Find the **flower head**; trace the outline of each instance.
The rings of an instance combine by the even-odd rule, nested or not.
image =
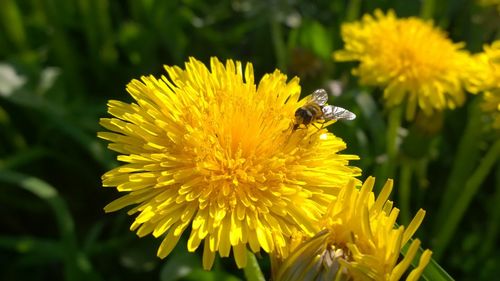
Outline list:
[[[440,30],[436,28],[430,23],[414,17],[398,19],[393,11],[383,14],[380,10],[376,10],[374,16],[365,15],[360,22],[346,23],[342,25],[342,37],[345,43],[344,49],[334,53],[334,59],[341,61],[360,61],[359,66],[353,70],[353,74],[358,75],[362,84],[385,87],[384,96],[387,106],[394,106],[405,102],[407,119],[413,120],[417,107],[429,116],[436,111],[441,111],[447,108],[452,109],[462,104],[465,99],[463,85],[465,77],[462,73],[470,58],[467,52],[462,50],[463,44],[455,44]]]
[[[387,200],[392,189],[392,180],[387,181],[381,193],[376,200],[372,190],[374,183],[374,178],[370,177],[365,182],[360,190],[356,189],[352,183],[342,190],[337,199],[330,205],[322,223],[323,230],[313,237],[296,248],[281,265],[275,280],[279,281],[292,280],[399,280],[408,268],[415,256],[420,244],[419,239],[411,242],[405,257],[400,260],[400,251],[414,234],[423,219],[425,212],[421,209],[406,229],[402,226],[394,227],[399,210],[393,207],[392,202]],[[425,267],[430,260],[431,252],[427,249],[422,255],[418,266],[410,272],[406,280],[417,280]]]
[[[483,6],[487,7],[488,6],[496,6],[499,13],[500,11],[500,0],[478,0],[478,3]]]
[[[492,118],[494,128],[500,128],[500,40],[498,40],[489,45],[485,45],[483,52],[474,55],[472,61],[471,65],[468,70],[468,74],[471,78],[469,79],[467,87],[472,91],[477,92],[484,92],[481,107],[485,113],[490,114]]]
[[[109,148],[120,153],[118,160],[126,163],[102,175],[103,185],[114,187],[127,194],[104,207],[108,213],[131,205],[137,205],[127,213],[137,215],[131,227],[140,236],[151,234],[156,237],[164,236],[157,255],[165,258],[174,247],[185,230],[190,229],[187,247],[192,253],[203,242],[203,265],[207,270],[212,266],[216,251],[223,257],[228,257],[232,248],[238,267],[245,267],[247,245],[253,253],[262,249],[266,252],[287,253],[285,242],[295,231],[315,232],[315,224],[326,210],[328,204],[338,193],[341,187],[360,173],[358,168],[348,166],[348,160],[357,159],[354,155],[337,154],[346,147],[345,142],[323,129],[319,130],[311,126],[304,129],[293,130],[294,111],[305,102],[299,101],[300,87],[296,77],[288,82],[286,76],[277,71],[267,75],[255,86],[252,65],[248,63],[243,71],[242,63],[229,60],[224,64],[215,58],[211,58],[210,69],[192,57],[184,68],[165,66],[169,79],[163,76],[159,79],[149,76],[130,82],[126,89],[136,101],[130,104],[113,100],[109,102],[109,113],[116,118],[101,118],[101,125],[111,131],[99,133],[99,137],[110,141]]]
[[[500,129],[500,88],[498,88],[498,89],[487,92],[484,93],[483,98],[482,109],[487,113],[491,114],[491,116],[493,120],[492,127],[498,129]]]

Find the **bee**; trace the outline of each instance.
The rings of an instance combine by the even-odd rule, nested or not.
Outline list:
[[[318,89],[313,92],[310,96],[306,104],[295,111],[295,123],[292,130],[298,129],[300,125],[306,126],[310,124],[316,127],[313,123],[324,123],[331,120],[352,120],[356,118],[356,115],[348,110],[341,107],[326,104],[328,100],[328,96],[327,92],[323,89]]]

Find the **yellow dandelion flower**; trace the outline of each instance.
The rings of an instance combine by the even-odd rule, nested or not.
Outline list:
[[[455,44],[448,38],[444,32],[433,26],[433,24],[414,17],[406,18],[397,18],[394,12],[390,11],[386,14],[379,10],[375,10],[374,16],[364,15],[361,21],[343,24],[341,28],[342,37],[345,44],[344,49],[333,53],[334,59],[338,61],[360,61],[359,66],[353,70],[353,74],[359,76],[361,84],[384,87],[384,98],[388,107],[395,106],[402,103],[406,103],[406,118],[412,121],[418,108],[428,115],[448,108],[452,109],[464,103],[465,99],[463,85],[465,77],[462,73],[464,68],[468,65],[470,58],[469,54],[462,50],[463,44]]]
[[[473,63],[472,63],[468,73],[471,79],[469,79],[468,88],[476,92],[484,92],[481,108],[487,113],[491,114],[493,121],[493,128],[500,128],[500,40],[498,40],[489,45],[484,45],[484,52],[473,55]]]
[[[136,101],[130,104],[113,100],[108,103],[108,112],[116,118],[102,118],[100,124],[112,132],[100,132],[99,137],[111,142],[109,148],[120,153],[118,160],[126,163],[102,175],[103,186],[109,186],[127,194],[107,205],[105,211],[110,212],[132,205],[137,205],[127,213],[137,215],[131,227],[141,237],[149,234],[164,238],[157,253],[162,259],[170,253],[185,230],[190,229],[187,250],[193,253],[203,241],[203,265],[205,269],[211,268],[217,251],[221,257],[229,256],[231,248],[238,267],[246,266],[246,248],[257,253],[261,248],[266,252],[286,253],[286,240],[295,231],[315,232],[315,224],[326,210],[328,202],[337,195],[341,187],[361,173],[359,168],[348,166],[348,161],[358,159],[358,156],[337,154],[346,147],[345,142],[323,129],[319,130],[311,126],[305,129],[292,130],[294,113],[305,101],[299,101],[300,87],[297,77],[287,83],[287,77],[278,71],[266,75],[255,86],[252,64],[247,64],[244,70],[241,63],[228,60],[225,65],[215,58],[211,59],[210,70],[202,63],[192,58],[185,64],[185,68],[165,66],[169,78],[163,76],[159,79],[149,76],[130,82],[126,89]]]
[[[500,0],[478,0],[478,3],[483,6],[487,7],[488,6],[496,6],[499,13],[500,11]]]
[[[487,92],[485,92],[483,96],[482,109],[486,112],[490,114],[493,120],[492,128],[500,129],[500,88]]]
[[[407,228],[401,226],[394,228],[399,209],[393,207],[393,203],[388,200],[393,184],[392,180],[387,181],[376,201],[372,191],[375,179],[370,176],[359,190],[351,183],[342,190],[338,197],[329,207],[322,222],[323,230],[313,237],[296,248],[280,266],[275,281],[294,280],[400,280],[407,270],[415,256],[420,244],[419,240],[413,240],[404,258],[400,259],[400,252],[416,231],[423,219],[425,212],[420,210]],[[430,250],[425,250],[420,258],[419,265],[410,272],[405,280],[417,280],[430,260],[431,254]]]
[[[467,75],[470,77],[467,82],[467,86],[469,90],[474,92],[491,91],[491,90],[500,89],[500,40],[498,40],[489,45],[483,46],[484,52],[478,53],[472,56],[469,67],[467,69]]]
[[[483,61],[487,61],[487,67],[485,67],[486,71],[485,72],[489,74],[482,87],[485,92],[483,98],[482,109],[486,112],[491,114],[493,121],[493,127],[500,130],[500,40],[497,40],[490,45],[484,47],[484,54],[479,56]],[[499,8],[500,10],[500,3]]]
[[[491,5],[500,5],[500,0],[478,0],[479,4],[482,5],[488,6]]]

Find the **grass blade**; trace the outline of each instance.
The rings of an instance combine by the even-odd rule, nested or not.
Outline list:
[[[7,170],[0,170],[0,182],[4,182],[17,185],[30,192],[48,203],[53,212],[57,222],[61,238],[60,242],[63,249],[63,261],[65,265],[64,269],[65,279],[70,281],[83,280],[91,276],[95,279],[96,275],[92,270],[90,263],[87,259],[78,249],[76,235],[74,227],[74,222],[66,203],[59,195],[55,188],[44,181],[38,178]]]

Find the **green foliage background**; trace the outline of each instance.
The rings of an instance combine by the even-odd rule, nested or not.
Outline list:
[[[115,157],[96,136],[99,118],[106,116],[106,101],[110,99],[130,100],[124,89],[127,82],[142,75],[162,73],[162,64],[182,65],[190,55],[206,62],[213,56],[253,62],[257,77],[278,68],[291,76],[300,76],[304,95],[321,86],[332,91],[331,84],[343,85],[343,95],[331,99],[335,104],[351,109],[359,116],[355,121],[335,124],[330,129],[348,143],[347,152],[360,155],[361,160],[352,164],[363,168],[363,179],[369,175],[385,175],[379,168],[386,152],[387,113],[381,105],[380,90],[361,87],[350,73],[353,64],[335,64],[330,53],[343,47],[339,36],[341,22],[354,20],[376,8],[395,10],[399,16],[420,16],[431,19],[457,42],[462,40],[472,52],[481,51],[482,45],[500,37],[500,14],[496,7],[482,7],[473,1],[462,0],[436,1],[366,1],[234,0],[230,1],[174,0],[111,1],[107,0],[0,0],[0,280],[233,280],[244,279],[231,260],[218,260],[213,271],[203,272],[199,254],[187,254],[183,243],[165,260],[156,259],[156,249],[161,241],[150,238],[137,239],[128,229],[132,219],[123,212],[104,215],[103,206],[119,196],[115,190],[101,188],[100,175],[116,165]],[[401,203],[403,222],[420,207],[427,209],[427,216],[418,234],[424,245],[436,251],[436,259],[447,272],[458,280],[492,280],[499,276],[500,168],[492,144],[499,136],[478,125],[484,119],[475,109],[480,98],[470,95],[466,106],[442,115],[442,123],[434,134],[420,135],[413,124],[402,124],[408,131],[396,160],[400,173],[393,174],[397,191],[402,176],[408,187],[406,195],[395,191],[396,207]],[[269,270],[265,257],[261,262],[265,272]],[[378,178],[380,185],[386,178]]]

